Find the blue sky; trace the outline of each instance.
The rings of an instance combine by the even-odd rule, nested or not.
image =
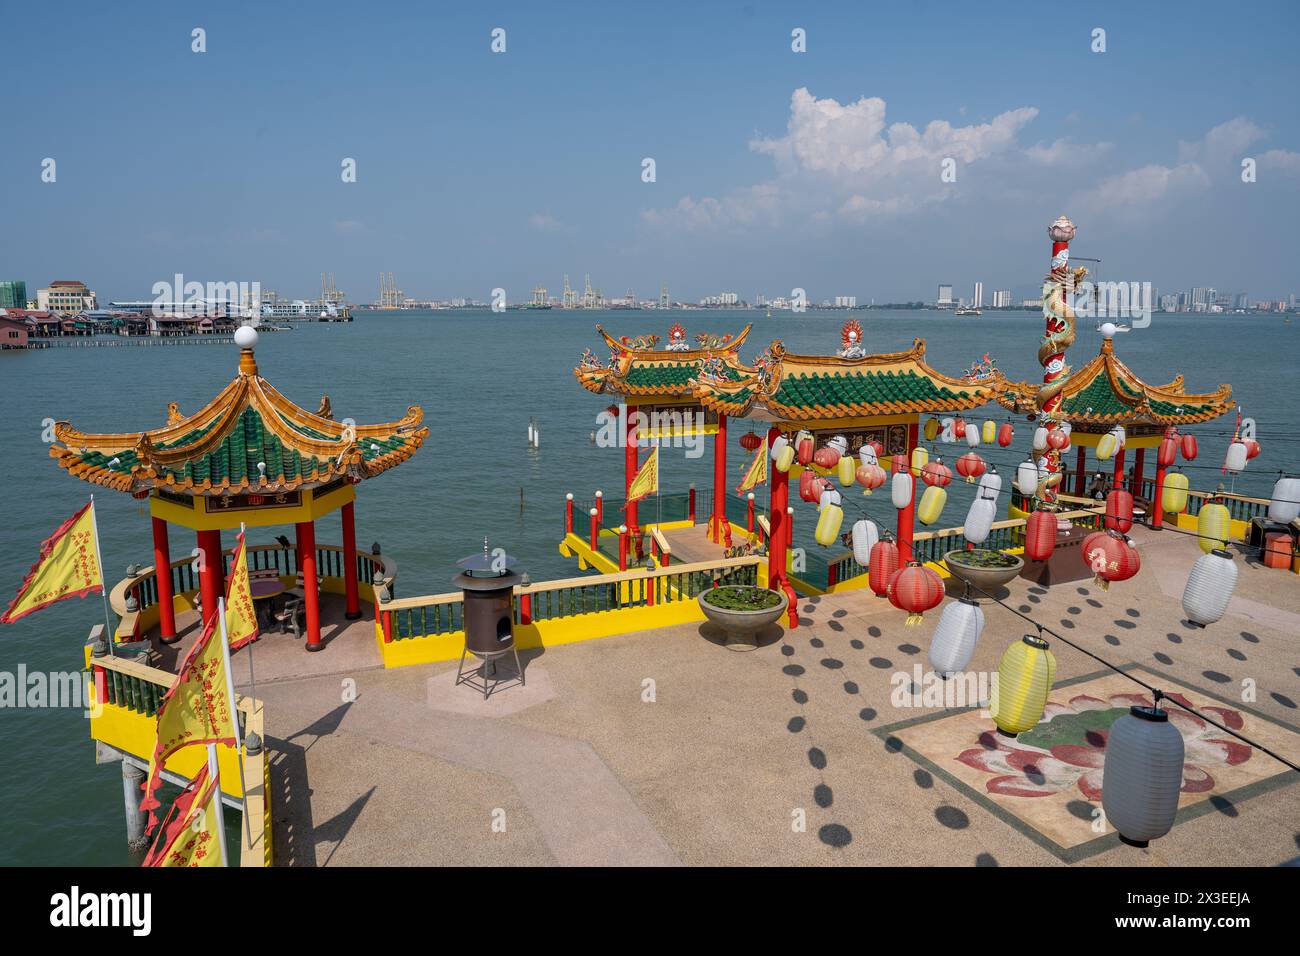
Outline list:
[[[1047,264],[1046,224],[1064,211],[1080,226],[1075,253],[1105,258],[1104,278],[1152,282],[1165,291],[1202,283],[1274,298],[1299,289],[1290,223],[1300,213],[1299,4],[948,3],[686,4],[169,3],[11,5],[0,95],[9,133],[0,156],[6,227],[0,234],[0,274],[39,286],[55,278],[84,278],[106,298],[144,298],[160,278],[261,282],[286,294],[311,293],[325,269],[359,302],[374,299],[378,271],[392,271],[408,295],[486,297],[498,285],[517,301],[540,281],[555,293],[565,271],[577,285],[586,271],[607,294],[655,295],[662,277],[681,298],[721,292],[851,294],[883,300],[933,298],[936,283],[1034,286]],[[342,158],[357,159],[358,182],[340,182]],[[492,28],[506,29],[507,53],[489,52]],[[190,52],[192,28],[206,29],[207,53]],[[57,183],[40,182],[43,158],[57,160]],[[807,53],[791,52],[792,28],[807,30]],[[1257,160],[1257,182],[1241,183],[1243,157]],[[1090,51],[1092,28],[1106,29],[1106,53]],[[942,159],[956,160],[957,182],[940,182]],[[642,158],[655,158],[657,182],[641,182]]]

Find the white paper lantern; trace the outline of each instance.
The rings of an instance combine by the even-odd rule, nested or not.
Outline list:
[[[783,435],[779,435],[771,444],[769,451],[771,460],[775,462],[780,456],[781,452],[788,444],[787,438]]]
[[[1123,843],[1141,847],[1169,832],[1176,816],[1182,781],[1185,753],[1183,738],[1162,710],[1132,706],[1129,715],[1122,717],[1111,726],[1106,742],[1102,786],[1102,799],[1105,818],[1118,832]]]
[[[912,502],[913,480],[910,474],[906,472],[898,472],[891,477],[891,500],[894,506],[899,509],[905,508]]]
[[[1113,429],[1113,433],[1116,437],[1118,449],[1125,449],[1127,440],[1126,431],[1123,426],[1117,426]]]
[[[853,524],[851,535],[854,559],[860,566],[867,567],[869,563],[871,550],[879,539],[879,533],[877,525],[873,521],[866,519],[861,519]]]
[[[955,443],[955,419],[950,417],[941,419],[941,431],[939,437],[941,442],[946,443]]]
[[[996,506],[993,500],[982,496],[976,498],[969,508],[964,527],[964,536],[968,542],[978,545],[986,541],[991,532],[991,526],[996,516]]]
[[[1016,488],[1022,495],[1031,496],[1036,493],[1039,481],[1039,469],[1033,461],[1024,461],[1019,464],[1017,468],[1015,483]]]
[[[1047,438],[1048,434],[1048,430],[1045,426],[1040,426],[1035,429],[1032,446],[1036,452],[1044,450],[1048,447],[1048,443]]]
[[[1182,606],[1189,622],[1196,627],[1204,627],[1220,620],[1224,614],[1237,584],[1238,570],[1229,551],[1222,549],[1215,549],[1197,560],[1190,573],[1182,596]]]
[[[975,601],[966,598],[947,603],[942,613],[929,648],[929,660],[934,670],[945,680],[954,674],[962,672],[970,662],[985,623],[983,611]]]
[[[981,438],[979,429],[972,423],[968,423],[965,432],[966,441],[969,447],[978,447],[981,443]]]
[[[819,499],[818,509],[819,511],[827,507],[827,505],[842,506],[842,499],[840,493],[832,487],[823,490]]]
[[[1239,472],[1245,469],[1248,458],[1248,448],[1243,442],[1235,441],[1228,446],[1223,468],[1228,471]]]
[[[861,466],[878,465],[878,457],[873,445],[868,444],[863,444],[858,452]]]
[[[977,487],[978,494],[989,497],[995,501],[1003,486],[1003,482],[995,467],[991,467],[988,471],[980,477]]]
[[[826,447],[833,448],[842,457],[848,454],[848,443],[845,437],[841,435],[836,435],[829,440]]]
[[[1282,477],[1274,485],[1268,511],[1268,517],[1270,521],[1283,524],[1288,524],[1300,515],[1300,478],[1292,477]]]

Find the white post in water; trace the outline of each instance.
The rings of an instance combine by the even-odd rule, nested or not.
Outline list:
[[[142,788],[145,780],[146,772],[136,765],[123,758],[121,765],[128,848],[133,851],[142,851],[149,845],[146,833],[147,815],[141,808],[143,796]]]

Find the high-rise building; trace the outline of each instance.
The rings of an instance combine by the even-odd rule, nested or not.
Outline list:
[[[26,309],[28,302],[25,281],[21,280],[0,281],[0,308],[9,309]]]
[[[979,309],[983,307],[983,282],[975,281],[974,286],[972,304],[974,308]]]
[[[992,308],[1006,308],[1012,306],[1012,295],[1010,290],[995,290],[992,294]]]
[[[834,306],[837,308],[856,308],[856,296],[836,296],[834,300]]]
[[[939,284],[936,305],[939,308],[951,308],[953,304],[952,289],[952,284]]]
[[[51,283],[50,287],[38,290],[38,310],[66,313],[77,313],[98,308],[96,293],[80,281],[70,280],[59,280]]]

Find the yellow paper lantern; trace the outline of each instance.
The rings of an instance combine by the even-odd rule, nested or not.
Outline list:
[[[984,444],[991,444],[995,442],[997,438],[997,423],[992,420],[986,420],[981,427],[981,439]]]
[[[922,446],[918,445],[912,450],[910,458],[910,465],[913,476],[919,476],[922,470],[929,461],[928,451]]]
[[[853,484],[855,479],[856,465],[856,459],[848,455],[844,455],[839,460],[837,467],[838,479],[841,484],[845,486]]]
[[[821,509],[814,534],[816,542],[823,546],[830,546],[837,540],[843,517],[843,511],[841,507],[833,504],[828,504]]]
[[[1099,460],[1108,460],[1112,458],[1118,449],[1119,441],[1116,435],[1112,432],[1108,432],[1099,439],[1096,449],[1096,455]]]
[[[999,664],[998,679],[991,696],[990,709],[995,724],[1004,735],[1013,736],[1031,729],[1041,720],[1055,678],[1056,664],[1047,641],[1027,634],[1022,640],[1011,645],[1004,653]]]
[[[940,423],[938,419],[931,418],[925,423],[923,431],[924,436],[927,441],[934,441],[940,430]]]
[[[1166,513],[1182,513],[1187,508],[1189,480],[1186,474],[1179,472],[1167,473],[1164,480],[1160,502],[1162,510]]]
[[[1226,549],[1230,533],[1230,514],[1226,506],[1218,503],[1207,503],[1202,506],[1198,519],[1198,542],[1202,551],[1208,554],[1216,549]]]
[[[793,444],[786,444],[780,451],[774,463],[776,470],[787,474],[795,461],[795,448]]]
[[[921,498],[917,508],[917,517],[921,523],[928,526],[934,523],[940,516],[947,500],[947,490],[939,485],[933,485],[927,487]]]

